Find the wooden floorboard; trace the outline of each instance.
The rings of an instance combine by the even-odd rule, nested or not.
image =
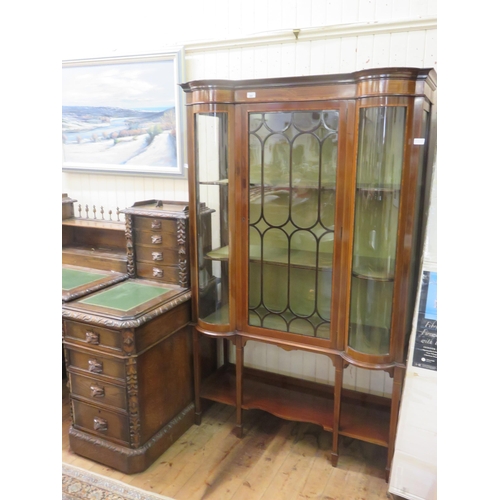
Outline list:
[[[179,500],[304,500],[308,499],[327,500],[367,500],[388,499],[388,486],[385,480],[386,448],[342,437],[338,466],[332,467],[330,461],[332,435],[318,426],[283,420],[259,410],[244,411],[244,437],[238,438],[234,432],[235,408],[221,404],[213,404],[203,415],[202,424],[189,429],[144,472],[128,475],[74,454],[69,447],[68,433],[70,425],[68,390],[63,380],[62,417],[62,461],[129,484],[142,489]]]

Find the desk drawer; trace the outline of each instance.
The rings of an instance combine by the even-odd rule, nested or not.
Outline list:
[[[102,375],[114,378],[124,382],[126,378],[125,362],[108,357],[103,356],[98,353],[86,353],[71,349],[66,348],[66,355],[69,370],[73,367],[88,372],[91,376],[98,375]]]
[[[70,321],[64,321],[64,335],[67,340],[73,340],[94,348],[98,350],[102,348],[122,352],[122,336],[120,331],[108,329],[92,325]]]
[[[72,399],[73,413],[73,420],[75,427],[92,432],[97,435],[111,439],[117,440],[130,445],[129,417],[125,414],[120,414]]]
[[[157,263],[161,265],[177,265],[179,261],[179,253],[177,248],[172,248],[148,246],[144,246],[136,245],[136,260],[142,262],[146,262]]]
[[[137,276],[141,278],[162,281],[160,282],[167,283],[178,284],[181,286],[187,287],[187,283],[184,284],[179,282],[180,269],[176,266],[168,266],[150,263],[141,262],[137,262],[136,269],[137,267]]]
[[[143,245],[156,247],[161,248],[172,248],[177,249],[179,245],[178,244],[178,238],[176,233],[170,233],[147,231],[138,231],[136,230],[134,234],[135,236],[135,245]]]
[[[71,391],[72,395],[79,396],[83,398],[95,401],[97,403],[111,406],[125,410],[127,409],[127,399],[125,387],[116,385],[95,378],[69,373]]]
[[[134,225],[137,230],[143,230],[147,231],[160,232],[166,234],[177,234],[177,221],[170,219],[165,219],[150,217],[144,217],[136,216],[134,219]]]

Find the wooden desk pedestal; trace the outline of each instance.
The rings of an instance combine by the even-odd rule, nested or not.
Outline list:
[[[189,325],[191,292],[184,288],[143,280],[129,280],[63,305],[63,334],[66,364],[70,390],[72,425],[69,432],[71,449],[76,453],[128,474],[142,472],[194,423],[192,356],[192,338]]]

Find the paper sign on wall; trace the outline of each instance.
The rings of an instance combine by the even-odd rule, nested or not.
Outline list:
[[[437,272],[424,271],[422,278],[420,300],[413,358],[413,366],[437,371]]]

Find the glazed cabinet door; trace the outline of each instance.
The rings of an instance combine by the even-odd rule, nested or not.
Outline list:
[[[427,128],[425,114],[415,113],[414,99],[396,99],[380,105],[370,105],[370,100],[362,101],[358,107],[357,130],[357,152],[351,199],[354,205],[351,211],[353,219],[348,324],[346,330],[346,353],[352,359],[362,362],[381,364],[402,360],[403,339],[411,325],[412,278],[418,268],[418,242],[421,236],[420,194],[422,189]]]
[[[230,183],[228,133],[230,113],[225,111],[198,111],[193,114],[194,126],[194,181],[190,184],[195,187],[196,228],[195,255],[197,274],[194,290],[199,324],[213,331],[229,331],[231,327],[230,322],[230,257],[229,247],[231,217],[229,195],[231,187]]]
[[[237,116],[241,122],[244,187],[241,197],[243,204],[242,273],[245,277],[241,307],[241,330],[257,335],[332,347],[332,305],[337,268],[334,264],[336,241],[338,190],[337,177],[341,155],[340,138],[344,132],[346,108],[343,103],[289,103],[278,110],[255,105],[244,106]]]

